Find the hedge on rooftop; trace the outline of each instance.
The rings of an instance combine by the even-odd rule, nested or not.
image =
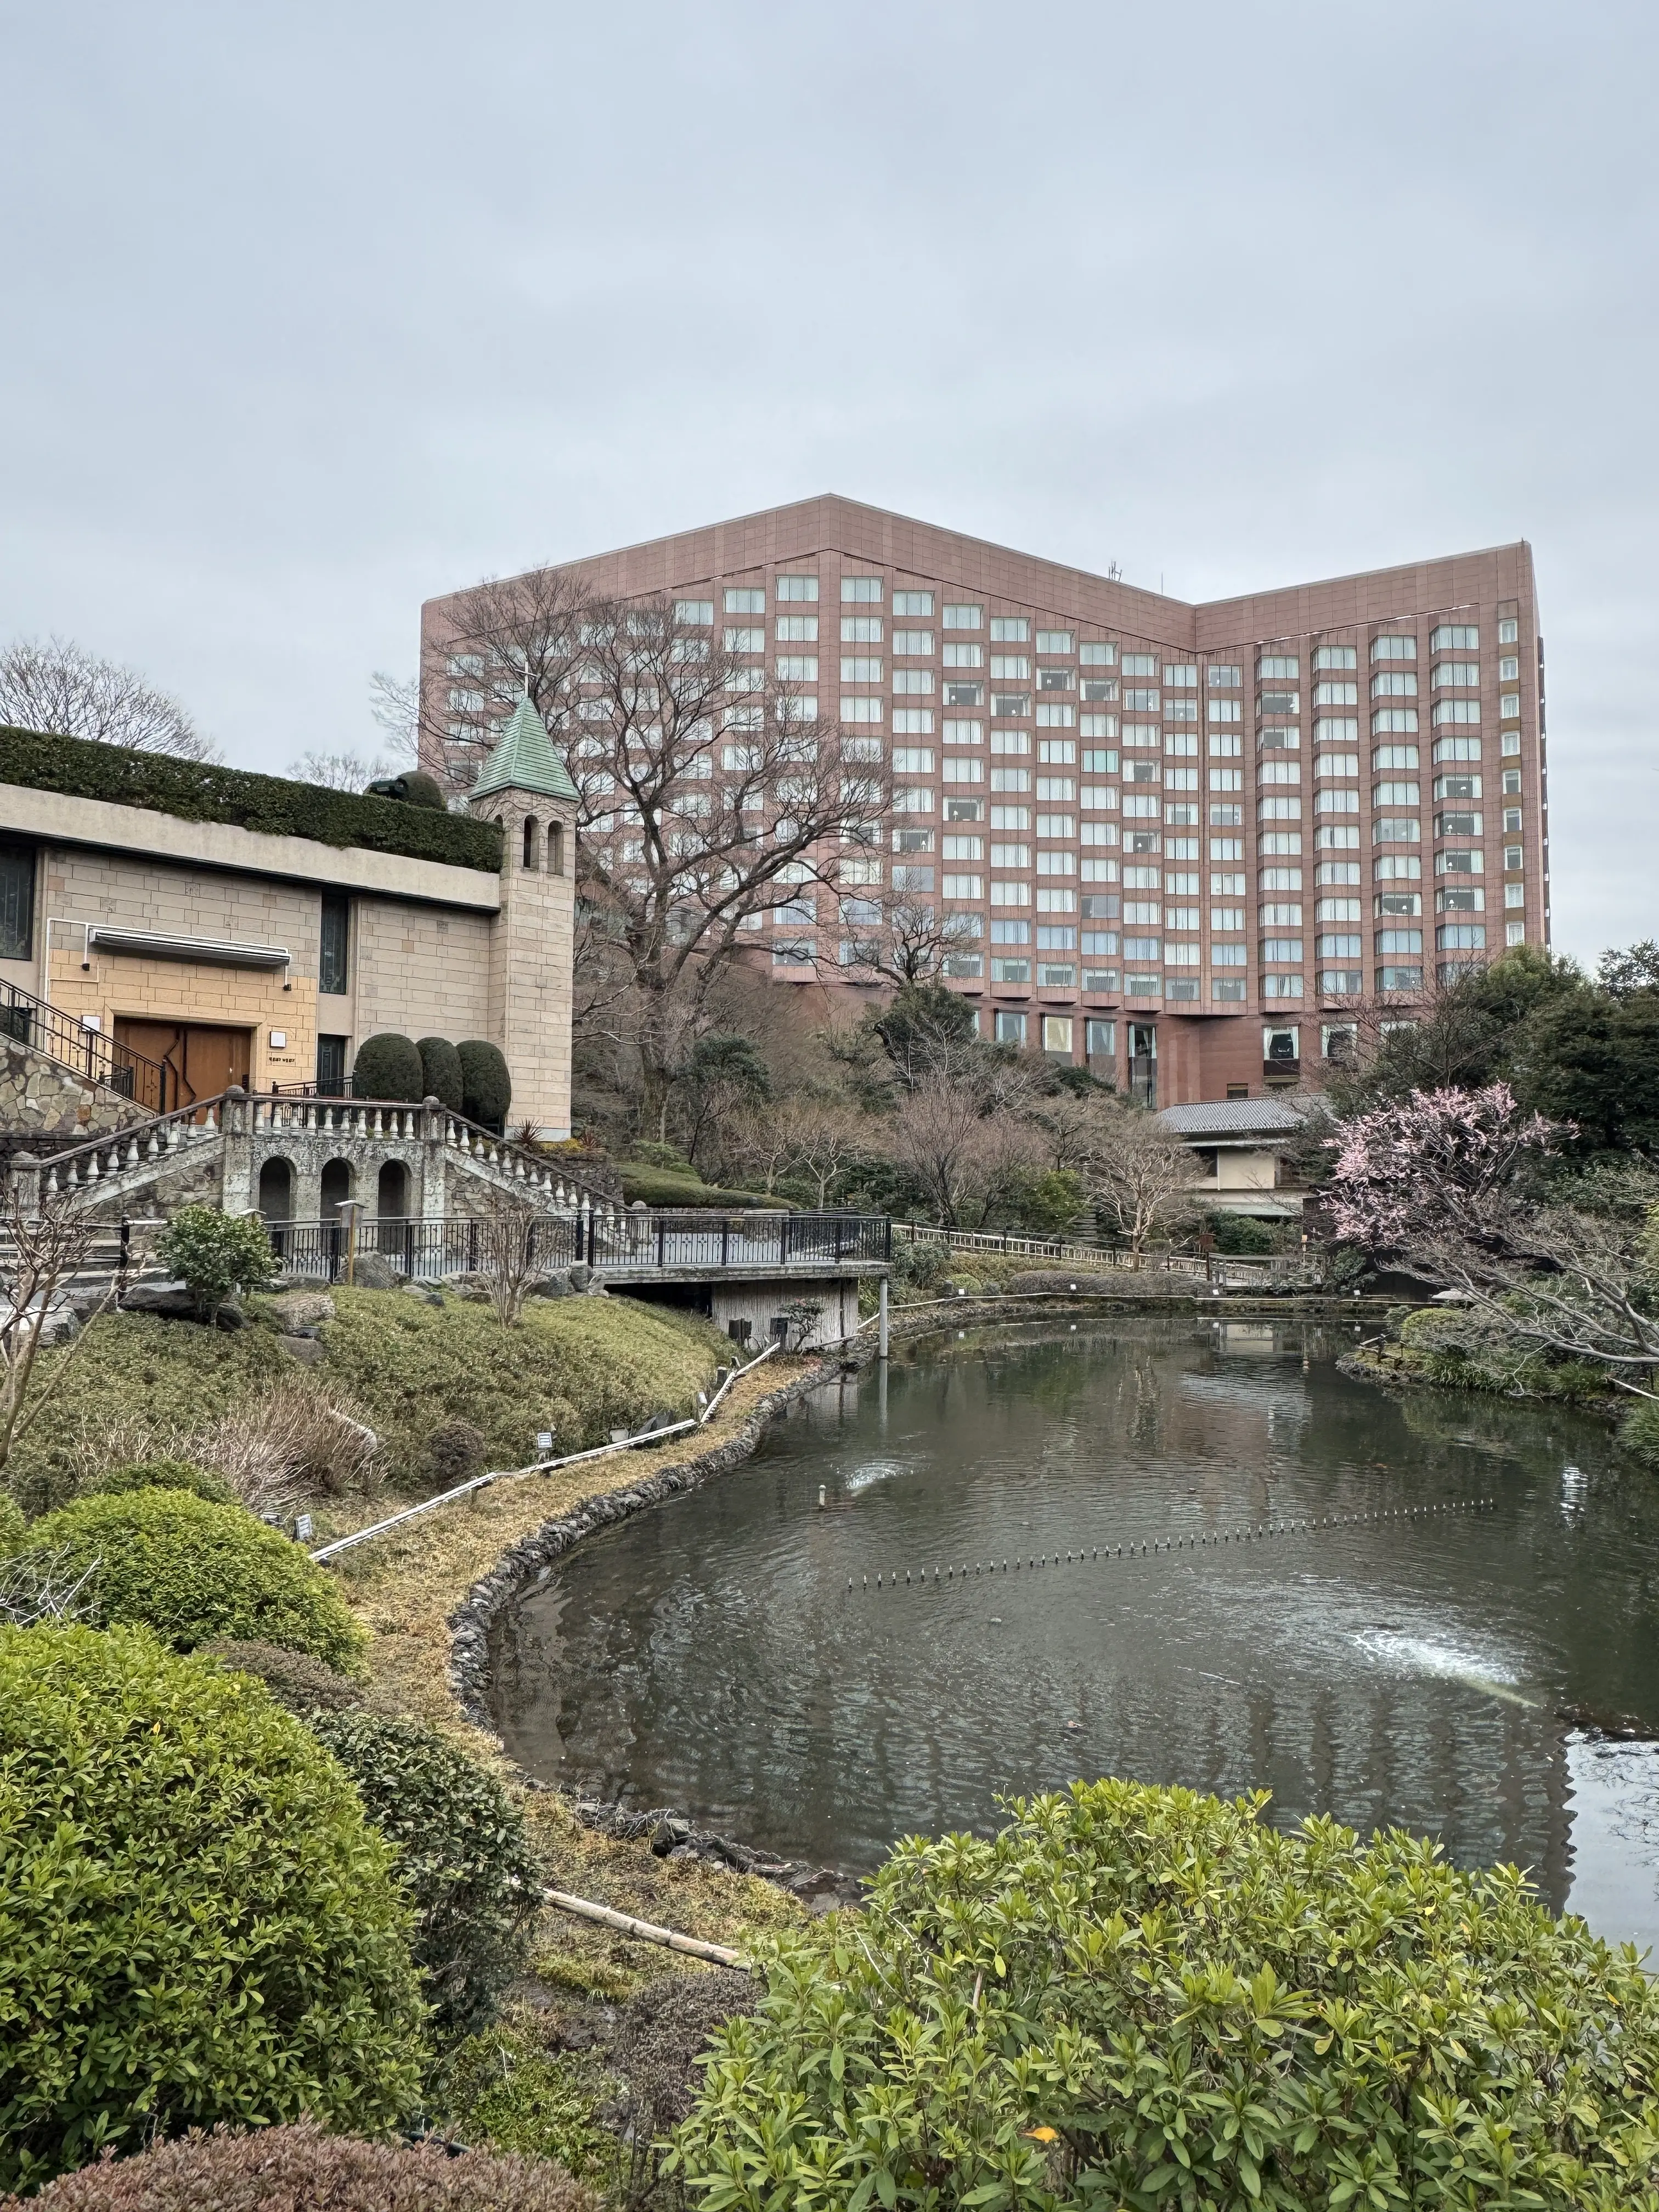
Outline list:
[[[330,791],[307,783],[173,757],[95,741],[0,726],[0,784],[120,804],[189,821],[231,823],[257,833],[305,838],[337,848],[361,848],[495,873],[501,866],[501,831],[496,823],[386,799]]]

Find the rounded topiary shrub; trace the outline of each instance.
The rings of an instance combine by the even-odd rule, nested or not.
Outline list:
[[[175,1649],[188,1650],[216,1635],[265,1641],[309,1654],[336,1668],[349,1666],[367,1640],[331,1580],[297,1545],[239,1506],[217,1505],[178,1491],[148,1489],[123,1495],[84,1497],[33,1523],[30,1545],[54,1554],[76,1571],[96,1564],[95,1602],[105,1621],[143,1625]]]
[[[503,1128],[512,1097],[511,1082],[504,1056],[496,1046],[484,1040],[464,1041],[458,1048],[463,1079],[463,1113],[470,1119],[494,1130]]]
[[[434,1492],[455,1488],[484,1473],[488,1466],[488,1443],[483,1432],[472,1424],[459,1419],[441,1422],[426,1439],[425,1455],[429,1483]]]
[[[496,1996],[521,1967],[526,1932],[539,1905],[543,1877],[526,1845],[520,1814],[493,1777],[426,1726],[358,1711],[315,1715],[311,1724],[356,1784],[368,1818],[398,1850],[397,1870],[419,1915],[411,1945],[434,2012],[433,2033],[441,2043],[473,2033],[492,2015]]]
[[[0,1630],[0,2187],[19,2188],[85,2163],[107,2144],[119,2150],[222,2120],[256,2124],[309,2114],[325,2126],[379,2131],[403,2120],[417,2103],[422,2070],[422,2008],[406,1937],[410,1917],[385,1840],[367,1825],[356,1790],[311,1734],[248,1680],[168,1654],[142,1631],[41,1626]]]
[[[430,1036],[416,1042],[422,1070],[422,1096],[436,1097],[443,1105],[457,1114],[465,1110],[465,1085],[461,1060],[457,1047],[448,1039]]]
[[[1013,1804],[1014,1823],[988,1841],[964,1835],[898,1845],[854,1924],[837,1915],[774,1939],[757,2014],[720,2029],[695,2109],[678,2136],[681,2176],[692,2197],[734,2206],[828,2198],[852,2205],[1322,2208],[1525,2204],[1557,2212],[1659,2203],[1659,2134],[1651,2126],[1659,2055],[1659,1995],[1628,1948],[1615,1954],[1575,1919],[1552,1920],[1517,1870],[1455,1871],[1432,1843],[1396,1831],[1367,1841],[1324,1819],[1284,1834],[1261,1825],[1266,1795],[1231,1802],[1109,1779]]]
[[[598,2212],[599,2199],[553,2161],[469,2150],[457,2155],[444,2144],[374,2142],[326,2132],[309,2121],[244,2131],[222,2128],[194,2139],[166,2142],[142,2153],[66,2174],[26,2202],[43,2212],[289,2212],[292,2207],[308,2212]],[[0,2197],[0,2212],[23,2212],[24,2199]]]
[[[381,1101],[418,1103],[424,1095],[422,1055],[414,1042],[404,1036],[387,1032],[370,1036],[359,1045],[352,1069],[352,1090],[357,1098]]]
[[[365,1704],[369,1695],[365,1685],[341,1674],[306,1654],[258,1640],[241,1640],[220,1637],[197,1646],[196,1656],[216,1661],[222,1667],[255,1676],[283,1709],[304,1719],[317,1712],[351,1709]]]
[[[222,1476],[185,1460],[159,1458],[106,1469],[88,1487],[92,1494],[116,1495],[151,1489],[179,1490],[216,1504],[235,1504],[240,1502],[233,1486]]]

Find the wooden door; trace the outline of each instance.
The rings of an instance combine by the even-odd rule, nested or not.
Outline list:
[[[252,1030],[178,1023],[118,1018],[115,1024],[116,1038],[150,1059],[162,1062],[173,1073],[169,1086],[180,1107],[217,1096],[234,1085],[248,1085],[252,1060]]]

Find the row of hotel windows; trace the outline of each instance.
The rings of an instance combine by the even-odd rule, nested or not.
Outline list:
[[[1202,996],[1200,978],[1176,975],[1154,969],[1139,972],[1114,966],[1096,969],[1070,962],[1037,961],[1034,975],[1030,959],[993,956],[990,963],[992,986],[1065,989],[1100,995],[1178,1003],[1199,1001]],[[1372,988],[1380,994],[1409,994],[1423,990],[1425,969],[1421,961],[1388,962],[1371,969]],[[1366,984],[1364,969],[1346,967],[1317,970],[1313,986],[1317,995],[1325,999],[1362,996]],[[1305,996],[1304,973],[1271,973],[1259,978],[1259,998],[1276,1002],[1299,1001]],[[775,946],[773,964],[782,970],[796,968],[817,971],[820,956],[815,945],[801,940]],[[839,964],[849,970],[878,969],[875,946],[853,938],[839,944]],[[1246,979],[1212,976],[1210,1003],[1243,1006],[1251,996]],[[984,956],[972,953],[950,955],[944,973],[956,980],[979,981],[985,977]],[[1441,962],[1436,969],[1441,981],[1450,981],[1470,963],[1466,960]],[[1513,934],[1509,941],[1518,945],[1525,939]]]
[[[779,575],[774,580],[774,604],[817,604],[820,598],[817,575]],[[1475,651],[1480,644],[1478,624],[1439,624],[1431,633],[1429,650]],[[844,605],[878,605],[884,603],[884,580],[878,576],[842,576],[839,594]],[[890,598],[895,617],[933,619],[936,609],[933,590],[896,589]],[[722,597],[726,616],[765,615],[768,601],[764,587],[726,587]],[[1379,633],[1370,642],[1371,661],[1416,658],[1415,631],[1404,634]],[[977,603],[945,602],[940,611],[943,629],[971,631],[985,627],[985,609]],[[1005,615],[990,617],[989,635],[994,642],[1026,642],[1032,635],[1032,617]],[[1299,654],[1262,653],[1256,655],[1257,680],[1299,677]],[[1310,663],[1315,671],[1357,668],[1357,647],[1329,644],[1315,648]],[[715,617],[714,599],[685,598],[674,602],[675,620],[689,626],[712,626]],[[1069,629],[1042,628],[1039,619],[1035,635],[1038,650],[1069,654],[1076,648],[1075,633]],[[1242,664],[1208,663],[1209,682],[1224,686],[1241,683]],[[1094,665],[1112,665],[1119,649],[1115,641],[1084,641],[1080,657],[1104,652],[1112,658]],[[1167,664],[1166,682],[1196,684],[1196,664]],[[1518,643],[1518,618],[1499,617],[1497,635],[1500,645]],[[1133,653],[1138,672],[1154,673],[1155,655]]]

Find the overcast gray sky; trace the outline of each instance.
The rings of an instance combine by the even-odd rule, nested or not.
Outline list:
[[[182,696],[235,763],[278,769],[305,747],[370,746],[369,672],[412,670],[422,598],[469,582],[830,489],[1194,599],[1528,537],[1534,546],[1548,659],[1555,940],[1581,956],[1659,931],[1656,899],[1655,76],[1659,11],[1647,5],[1003,5],[519,4],[36,4],[0,0],[9,125],[0,144],[0,636],[57,631],[134,665]]]

